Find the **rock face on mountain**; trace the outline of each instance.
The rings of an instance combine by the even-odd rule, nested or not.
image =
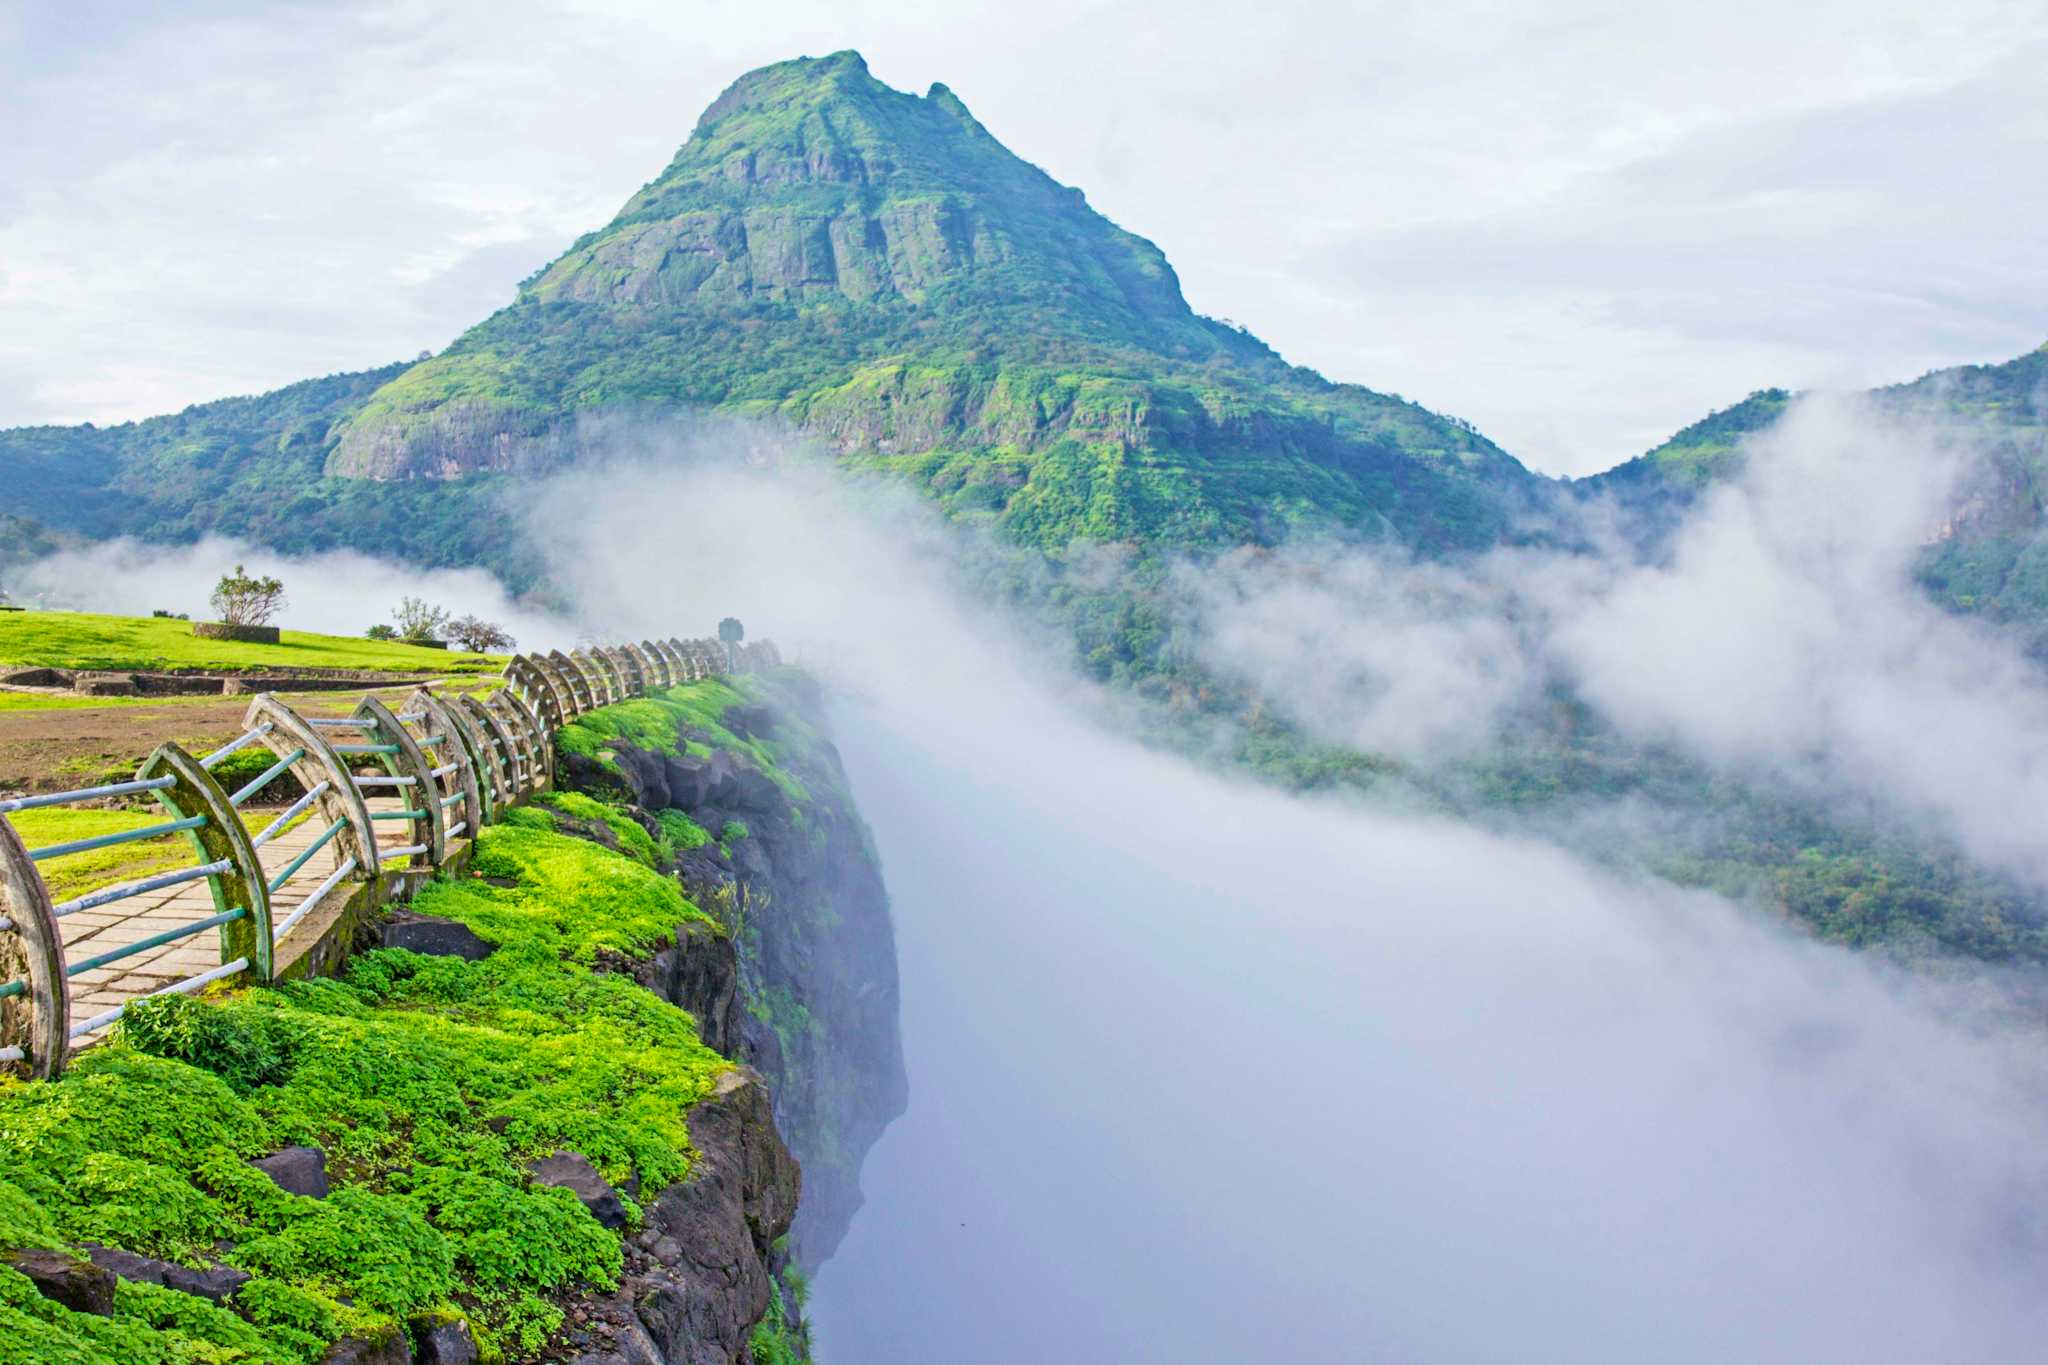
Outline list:
[[[787,62],[744,75],[704,112],[691,137],[661,176],[631,198],[608,227],[576,246],[537,278],[527,293],[537,302],[574,301],[649,307],[839,297],[854,301],[919,298],[946,282],[1030,277],[1125,314],[1126,325],[1185,326],[1191,319],[1170,266],[1156,247],[1086,210],[1084,197],[1003,149],[942,84],[920,99],[875,81],[857,53],[843,52],[821,60]]]
[[[646,1205],[642,1226],[629,1237],[619,1290],[590,1297],[572,1307],[574,1365],[734,1365],[753,1360],[748,1338],[770,1308],[774,1274],[783,1258],[777,1247],[798,1208],[801,1172],[775,1129],[766,1083],[758,1073],[744,1067],[723,1074],[714,1093],[689,1111],[688,1120],[696,1158],[690,1177],[662,1191]]]

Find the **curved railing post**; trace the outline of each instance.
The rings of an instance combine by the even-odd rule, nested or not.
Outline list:
[[[353,856],[361,879],[376,880],[381,869],[370,811],[349,767],[322,730],[273,694],[263,693],[254,698],[245,716],[245,728],[254,729],[266,723],[273,727],[272,733],[287,738],[291,748],[303,749],[305,756],[292,765],[292,774],[306,792],[318,792],[317,804],[328,824],[343,823],[346,827],[338,837],[337,864]],[[284,746],[272,744],[273,751]]]
[[[572,652],[571,656],[592,679],[594,693],[601,699],[600,704],[612,704],[626,699],[623,681],[615,665],[603,649],[594,647],[582,647]]]
[[[634,644],[628,643],[613,648],[611,652],[626,675],[633,697],[643,697],[657,685],[650,666]]]
[[[616,703],[627,699],[624,680],[608,651],[602,647],[588,647],[575,653],[588,671],[594,672],[609,703]]]
[[[166,743],[158,747],[137,771],[136,781],[169,776],[177,780],[171,785],[154,789],[151,794],[176,820],[204,817],[204,823],[184,831],[205,863],[226,863],[228,867],[207,877],[218,914],[226,915],[240,909],[240,916],[219,925],[222,964],[246,958],[250,974],[259,981],[272,980],[274,947],[267,878],[248,831],[225,790],[198,761],[176,743]]]
[[[616,701],[629,700],[638,695],[633,689],[632,675],[615,646],[597,646],[590,652],[611,677]]]
[[[529,706],[515,693],[500,691],[489,703],[515,721],[514,729],[520,735],[528,753],[529,775],[526,792],[554,785],[555,759],[552,731],[545,727]]]
[[[669,661],[651,642],[644,641],[627,647],[635,652],[648,676],[649,686],[664,690],[675,685]]]
[[[491,775],[494,794],[486,800],[495,810],[486,813],[490,820],[521,795],[521,752],[511,730],[500,715],[489,708],[476,696],[465,694],[451,699],[448,703],[457,713],[457,720],[465,720],[476,736],[486,767]]]
[[[363,723],[364,733],[375,737],[375,758],[391,777],[411,779],[412,796],[404,797],[411,835],[407,856],[423,856],[431,867],[440,868],[447,853],[446,825],[432,764],[412,734],[381,700],[373,696],[364,696],[352,716]],[[372,820],[395,813],[372,812]],[[397,856],[395,849],[379,856]]]
[[[69,997],[63,946],[46,885],[10,821],[0,815],[0,926],[0,1023],[0,1074],[11,1073],[35,1079],[50,1079],[61,1072],[69,1050]]]
[[[545,656],[534,656],[529,661],[536,671],[548,680],[551,690],[560,700],[558,719],[549,722],[545,712],[540,713],[543,720],[549,723],[551,730],[572,723],[587,707],[570,678],[569,672],[564,669],[558,653]]]
[[[543,720],[556,726],[565,723],[572,699],[551,672],[529,656],[520,655],[508,662],[504,675],[509,685],[540,713]]]
[[[568,666],[581,675],[591,700],[592,707],[607,705],[613,700],[608,679],[589,658],[586,647],[578,646],[567,654]]]
[[[572,712],[564,717],[571,722],[585,712],[594,708],[597,703],[588,677],[572,658],[555,649],[547,657],[548,661],[557,671],[563,683],[569,691],[575,704]]]
[[[460,717],[440,698],[423,688],[413,695],[406,712],[417,715],[421,731],[419,738],[423,751],[429,752],[436,780],[445,790],[438,797],[450,838],[466,833],[473,840],[487,817],[487,805],[478,776],[475,737],[468,733]],[[448,824],[447,813],[452,806],[461,812],[461,820]]]
[[[703,673],[693,645],[672,636],[668,643],[683,661],[687,672],[688,680],[695,681],[702,678]]]

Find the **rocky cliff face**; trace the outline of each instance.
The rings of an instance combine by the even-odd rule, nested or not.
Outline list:
[[[628,1239],[621,1285],[615,1293],[587,1297],[571,1307],[568,1340],[576,1365],[734,1365],[754,1359],[748,1345],[755,1326],[769,1314],[775,1293],[774,1278],[787,1260],[781,1242],[799,1205],[800,1170],[776,1130],[766,1081],[749,1067],[722,1075],[714,1093],[689,1111],[688,1122],[696,1159],[689,1179],[664,1190],[645,1206],[642,1228]]]
[[[653,833],[663,830],[663,813],[681,814],[715,837],[677,854],[677,873],[691,898],[720,917],[725,935],[686,925],[674,946],[645,961],[625,965],[643,984],[694,1014],[706,1043],[760,1070],[773,1097],[774,1123],[803,1167],[803,1196],[791,1225],[790,1254],[807,1273],[833,1253],[861,1202],[859,1170],[867,1150],[908,1101],[898,1023],[897,967],[887,897],[867,834],[848,796],[836,753],[816,730],[817,698],[800,676],[784,672],[752,685],[766,700],[725,708],[718,720],[726,734],[778,752],[776,781],[749,757],[685,723],[673,754],[623,739],[609,741],[601,756],[565,755],[569,784],[624,799]]]

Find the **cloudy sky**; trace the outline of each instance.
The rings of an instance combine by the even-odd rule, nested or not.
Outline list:
[[[438,349],[662,167],[703,107],[741,70],[789,56],[858,47],[877,76],[907,90],[947,82],[1000,139],[1169,252],[1195,308],[1249,325],[1293,360],[1469,418],[1532,466],[1572,474],[1603,468],[1756,387],[1886,383],[1947,363],[2002,360],[2048,341],[2048,176],[2048,7],[2035,0],[1780,0],[1776,4],[1430,0],[1350,4],[1034,3],[422,3],[189,5],[176,16],[91,0],[0,0],[0,117],[11,132],[0,174],[0,424],[120,420]]]

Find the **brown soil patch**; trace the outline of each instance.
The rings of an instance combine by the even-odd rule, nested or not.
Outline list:
[[[0,793],[66,790],[90,784],[109,770],[131,771],[159,744],[171,739],[200,755],[241,733],[250,698],[244,695],[217,698],[167,699],[160,705],[128,701],[115,705],[40,711],[0,712]],[[337,715],[352,710],[362,692],[279,692],[280,698],[309,715]],[[370,691],[391,705],[412,693],[412,685]]]

